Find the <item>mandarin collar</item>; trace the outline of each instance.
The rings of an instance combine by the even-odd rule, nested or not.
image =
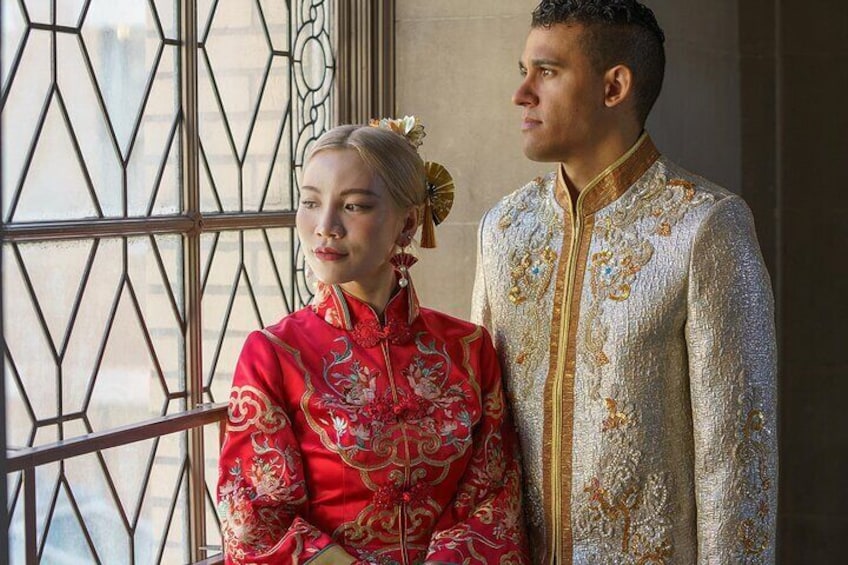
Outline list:
[[[419,303],[411,279],[406,287],[398,287],[398,291],[389,299],[384,312],[384,321],[382,325],[376,311],[365,302],[344,291],[340,285],[330,285],[319,282],[310,306],[315,313],[327,323],[338,329],[351,333],[353,339],[360,345],[367,347],[377,346],[384,339],[393,344],[406,343],[411,337],[410,327],[419,314]]]
[[[583,216],[591,215],[619,198],[649,169],[661,155],[646,132],[643,133],[630,149],[598,175],[582,190],[578,199],[579,209]],[[566,184],[564,174],[564,168],[561,163],[557,175],[557,181],[555,191],[556,201],[565,209],[572,209],[571,197]]]

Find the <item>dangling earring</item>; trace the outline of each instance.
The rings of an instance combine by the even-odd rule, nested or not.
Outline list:
[[[408,273],[408,269],[418,261],[417,257],[411,254],[406,252],[406,247],[410,242],[412,238],[404,238],[405,242],[402,246],[400,251],[394,255],[390,260],[391,263],[399,273],[399,278],[398,283],[401,288],[405,288],[409,284]]]
[[[308,286],[314,287],[316,280],[315,275],[308,262],[304,261],[304,265],[303,270],[304,279]]]

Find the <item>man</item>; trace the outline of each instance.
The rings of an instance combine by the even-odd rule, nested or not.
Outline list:
[[[770,563],[774,561],[777,475],[775,346],[772,295],[747,206],[739,197],[678,167],[660,154],[642,128],[661,87],[664,68],[663,34],[650,10],[633,0],[543,0],[536,9],[520,65],[523,79],[513,99],[523,110],[524,153],[532,160],[558,163],[556,172],[539,178],[501,200],[482,220],[472,316],[492,330],[500,354],[525,457],[526,508],[537,563],[638,564]]]

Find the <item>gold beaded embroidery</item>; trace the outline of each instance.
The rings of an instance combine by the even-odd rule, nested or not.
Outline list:
[[[545,341],[539,339],[538,328],[546,322],[542,319],[545,312],[536,305],[549,290],[558,263],[559,255],[552,245],[556,238],[561,239],[562,228],[559,215],[551,206],[537,206],[545,201],[552,189],[553,175],[535,178],[528,190],[523,191],[507,202],[498,222],[499,229],[503,231],[529,220],[534,221],[534,226],[521,226],[530,231],[529,241],[523,238],[507,238],[514,246],[508,252],[508,270],[510,277],[509,300],[516,308],[528,303],[530,308],[522,309],[518,347],[513,359],[516,365],[521,367],[521,373],[513,376],[510,396],[526,397],[532,387],[532,372],[538,364],[541,352],[545,345]],[[538,214],[523,214],[529,209],[535,210]]]
[[[735,488],[743,505],[748,508],[737,527],[738,551],[740,562],[753,565],[764,563],[764,555],[769,545],[769,529],[768,520],[770,512],[769,499],[773,486],[769,477],[764,436],[768,433],[763,412],[757,407],[746,407],[744,397],[740,396],[739,416],[743,422],[738,442],[734,451],[734,457],[738,462]]]
[[[577,351],[588,368],[588,386],[590,398],[603,404],[607,417],[602,420],[600,428],[604,454],[599,464],[600,474],[592,477],[584,488],[584,498],[578,502],[575,533],[582,539],[594,538],[599,555],[617,555],[624,563],[665,563],[672,554],[667,480],[665,474],[652,474],[643,480],[640,476],[642,453],[637,447],[641,433],[635,409],[613,397],[602,398],[600,392],[603,373],[610,360],[604,349],[609,331],[603,316],[605,301],[624,302],[630,298],[639,274],[654,256],[655,248],[650,236],[670,237],[675,225],[688,211],[713,197],[705,193],[697,193],[692,183],[678,179],[668,180],[659,171],[643,187],[624,197],[611,213],[597,218],[594,234],[601,243],[601,249],[591,255],[589,268],[591,300],[585,313],[583,331]]]
[[[581,340],[584,358],[590,369],[590,394],[593,399],[600,400],[599,394],[601,370],[610,361],[603,349],[608,332],[602,318],[604,302],[608,299],[619,303],[628,299],[638,274],[651,260],[655,249],[653,243],[638,228],[640,222],[648,221],[653,223],[649,233],[666,237],[670,236],[674,225],[690,210],[714,198],[706,193],[697,193],[690,182],[679,179],[667,180],[663,173],[657,173],[643,187],[622,199],[613,212],[596,220],[595,235],[603,242],[602,249],[592,255],[590,267],[590,285],[592,300],[586,312],[584,331]]]
[[[575,515],[575,539],[591,540],[592,562],[649,563],[663,564],[673,553],[671,538],[671,520],[668,502],[669,491],[665,474],[651,474],[643,481],[639,473],[643,456],[637,447],[640,434],[639,419],[633,406],[612,398],[605,398],[608,417],[602,423],[600,433],[607,446],[599,465],[600,473],[590,478],[583,489],[584,496],[577,504]]]

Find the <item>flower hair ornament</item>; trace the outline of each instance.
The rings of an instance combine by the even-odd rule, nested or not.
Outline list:
[[[421,248],[432,248],[436,247],[435,234],[435,227],[443,222],[448,215],[453,205],[455,186],[452,177],[445,167],[435,162],[428,161],[424,163],[426,192],[425,207],[422,225]],[[424,127],[418,118],[410,115],[397,119],[384,118],[370,121],[370,126],[389,130],[403,136],[417,151],[423,142],[425,135]]]

